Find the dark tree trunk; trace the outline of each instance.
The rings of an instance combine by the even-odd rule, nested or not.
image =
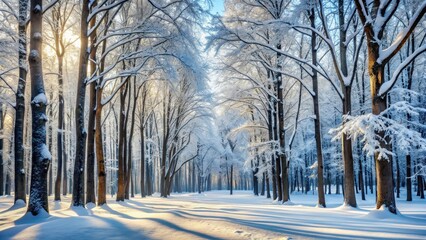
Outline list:
[[[140,129],[141,139],[140,147],[141,149],[141,157],[140,161],[141,169],[140,183],[141,187],[141,198],[146,197],[145,184],[145,140],[143,124],[141,123]]]
[[[96,203],[95,186],[95,126],[96,104],[96,83],[94,82],[89,85],[89,116],[88,125],[87,148],[87,161],[86,159],[87,172],[86,177],[87,175],[86,184],[87,182],[86,191],[86,203]],[[90,69],[90,77],[94,77],[96,73],[96,63],[97,44],[96,46],[97,36],[95,29],[90,36],[90,50],[91,48],[89,65]],[[96,15],[90,22],[90,28],[94,27],[96,23]],[[91,7],[93,8],[97,6],[97,1],[94,1]]]
[[[4,103],[0,102],[0,196],[2,196],[4,192],[4,168],[3,151],[4,153],[3,136],[4,127],[3,118],[3,104]]]
[[[282,190],[281,171],[281,164],[280,159],[277,153],[274,153],[274,158],[276,168],[275,169],[275,176],[277,192],[277,197],[278,201],[282,201]],[[274,121],[274,139],[277,140],[278,138],[278,132],[277,113],[277,102],[275,102],[274,105],[273,117]]]
[[[97,178],[98,182],[97,195],[97,205],[100,206],[106,204],[106,187],[107,189],[106,180],[106,171],[104,155],[104,144],[103,140],[102,119],[102,114],[103,106],[102,101],[103,89],[101,84],[98,84],[96,90],[96,96],[95,129],[95,148],[97,163]],[[102,58],[101,61],[99,71],[103,73],[105,66],[105,58]],[[106,51],[107,39],[102,42],[102,56]],[[101,76],[99,82],[99,83],[103,82],[103,76]],[[111,185],[111,194],[115,193],[114,192]],[[105,20],[107,22],[108,17],[106,17]]]
[[[18,28],[19,40],[19,49],[18,53],[19,67],[19,76],[18,85],[16,93],[15,121],[14,136],[14,151],[15,161],[14,176],[15,196],[14,201],[21,200],[26,202],[26,174],[24,164],[24,140],[23,135],[25,112],[25,91],[27,75],[27,41],[26,43],[27,35],[27,31],[26,27],[28,4],[28,0],[19,0],[19,24]],[[0,194],[2,194],[3,183],[0,187]],[[3,176],[3,171],[0,172]]]
[[[273,96],[269,96],[268,111],[268,130],[269,140],[272,141],[274,140],[273,135],[273,130],[274,132],[273,126],[273,122],[276,120],[273,120],[273,112],[272,114],[274,103]],[[272,167],[271,165],[272,183],[272,196],[273,200],[277,199],[276,170],[274,155],[272,153],[271,158]],[[272,72],[268,71],[268,80],[270,77],[271,73]],[[271,147],[271,149],[273,153],[273,149]],[[268,88],[271,89],[270,85]]]
[[[252,172],[253,188],[253,192],[255,196],[258,196],[259,195],[259,191],[258,180],[257,173],[258,171],[256,162],[254,165],[252,160],[252,170],[253,168]]]
[[[284,89],[282,78],[282,74],[278,72],[276,77],[277,85],[277,94],[278,100],[277,104],[278,112],[278,125],[279,147],[279,152],[278,154],[281,167],[282,195],[282,202],[286,202],[290,200],[289,191],[289,186],[288,171],[285,142],[284,113],[284,104],[283,87]],[[277,67],[280,71],[282,68],[282,63],[281,54],[277,54],[277,63],[278,61]],[[277,44],[277,49],[281,50],[281,44]]]
[[[396,186],[397,198],[400,198],[400,188],[401,184],[400,181],[401,183],[400,176],[400,169],[398,157],[397,156],[395,160],[397,173],[396,182]]]
[[[48,119],[47,123],[48,129],[47,133],[48,141],[48,148],[49,152],[52,152],[53,138],[53,132],[52,121],[49,119],[53,119],[53,108],[52,106],[48,106],[47,109],[48,109],[47,113],[49,121]],[[48,175],[48,195],[51,196],[53,192],[53,168],[52,166],[49,170]],[[51,101],[53,100],[53,93],[52,89],[51,89],[48,100]],[[53,167],[53,162],[52,165]]]
[[[406,155],[406,181],[407,199],[405,200],[409,201],[412,201],[412,184],[411,161],[411,155]]]
[[[128,89],[126,84],[121,87],[120,92],[120,97],[119,120],[119,131],[118,135],[119,139],[118,148],[118,179],[117,192],[116,201],[124,201],[125,197],[125,193],[126,171],[126,160],[125,153],[126,155],[125,142],[126,135],[125,126],[125,103]]]
[[[421,175],[417,175],[417,180],[418,194],[419,192],[418,197],[419,195],[421,199],[424,199],[425,198],[424,191],[424,184],[423,177]]]
[[[320,115],[319,102],[318,80],[317,71],[314,69],[312,69],[313,90],[315,94],[313,97],[314,115],[315,115],[314,124],[315,138],[316,142],[317,158],[317,162],[318,168],[317,166],[318,180],[318,205],[322,207],[326,207],[324,191],[323,168],[322,138],[321,133]],[[317,67],[317,50],[316,35],[314,31],[312,31],[311,42],[312,60],[312,64]],[[309,12],[310,16],[309,17],[311,23],[311,27],[315,30],[315,10],[312,8]],[[353,180],[353,174],[352,177]]]
[[[62,193],[64,196],[67,195],[68,191],[68,174],[67,169],[68,171],[67,164],[67,157],[68,157],[66,149],[66,138],[64,134],[63,137],[63,170],[62,168],[63,172]],[[63,128],[65,129],[66,123],[64,118]]]
[[[45,94],[42,67],[42,22],[43,18],[42,7],[42,0],[31,0],[30,15],[31,23],[30,38],[30,48],[29,61],[31,77],[31,101],[32,123],[32,165],[31,178],[30,195],[27,212],[31,212],[33,216],[43,214],[43,211],[49,213],[48,203],[47,174],[50,166],[51,156],[46,145],[46,124],[47,118],[46,114],[47,98]]]
[[[58,99],[59,103],[58,112],[58,128],[59,130],[57,134],[57,174],[55,182],[55,201],[60,201],[61,199],[60,195],[61,195],[62,172],[63,156],[63,141],[64,121],[63,123],[64,115],[64,109],[63,86],[63,58],[58,56],[58,84],[59,90]]]
[[[84,194],[85,188],[84,176],[86,144],[86,137],[87,133],[84,125],[85,95],[87,76],[87,70],[89,54],[87,50],[88,48],[88,26],[87,19],[89,12],[89,0],[83,0],[80,30],[80,44],[79,67],[79,72],[77,86],[77,91],[75,115],[76,142],[75,149],[75,156],[73,178],[73,189],[72,206],[84,206],[85,204]]]
[[[230,179],[229,183],[230,195],[233,195],[233,165],[231,165],[230,170]]]
[[[364,179],[363,167],[363,163],[362,159],[364,158],[364,154],[363,153],[360,145],[360,141],[357,142],[358,156],[358,161],[359,167],[358,174],[359,190],[361,191],[362,199],[363,200],[365,200],[365,191],[364,184],[365,186]]]

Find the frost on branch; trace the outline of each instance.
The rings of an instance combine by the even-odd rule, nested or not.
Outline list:
[[[379,142],[383,142],[389,144],[393,142],[395,147],[407,153],[415,149],[417,150],[426,150],[426,139],[423,138],[419,132],[414,129],[408,128],[404,121],[403,122],[386,117],[389,113],[394,111],[401,112],[408,114],[417,114],[418,112],[413,110],[415,109],[402,102],[399,102],[394,104],[380,115],[368,114],[357,116],[344,115],[343,120],[344,124],[338,128],[330,130],[330,133],[334,135],[333,139],[334,141],[338,140],[345,134],[353,139],[360,138],[363,145],[363,150],[370,156],[376,153],[379,155],[379,159],[389,160],[389,156],[394,155],[391,151],[381,146]],[[384,131],[384,139],[375,133]]]

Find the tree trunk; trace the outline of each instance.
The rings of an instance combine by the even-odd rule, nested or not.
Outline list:
[[[133,96],[133,106],[131,114],[130,131],[129,137],[128,140],[128,159],[129,163],[128,170],[128,174],[130,178],[131,181],[133,176],[132,171],[133,147],[132,143],[134,128],[135,118],[136,112],[136,108],[138,96],[136,90],[136,77],[134,77]],[[133,187],[134,183],[133,181],[132,184],[132,191],[131,196],[134,197]]]
[[[275,170],[275,174],[277,193],[277,197],[278,201],[282,201],[282,190],[281,171],[281,162],[277,153],[275,151],[274,155],[275,159],[275,166],[276,166]],[[274,139],[277,140],[278,138],[278,132],[277,113],[277,102],[275,102],[274,105],[273,120],[274,118]]]
[[[231,163],[230,172],[230,179],[229,183],[230,195],[233,195],[233,166]]]
[[[3,154],[4,151],[3,138],[4,125],[3,120],[3,104],[4,103],[0,102],[0,196],[3,196],[4,188],[3,189],[4,183],[4,170],[3,165],[4,167]]]
[[[47,109],[48,109],[47,113],[48,119],[47,123],[48,129],[47,133],[48,137],[48,149],[50,153],[52,153],[53,137],[53,127],[52,125],[53,123],[51,119],[53,119],[53,106],[49,105],[51,106],[48,105]],[[51,164],[52,166],[49,170],[48,175],[48,196],[51,196],[53,192],[53,161],[53,159]],[[48,102],[53,100],[53,93],[52,89],[50,89]]]
[[[376,208],[379,209],[383,204],[392,213],[396,214],[396,206],[395,197],[393,191],[393,182],[392,178],[393,174],[392,167],[392,157],[388,155],[389,160],[379,158],[379,154],[375,153],[376,172],[377,184],[377,195]],[[382,113],[387,107],[387,98],[377,97],[380,87],[384,80],[383,66],[378,65],[376,61],[379,56],[379,46],[371,42],[368,47],[369,59],[369,69],[371,86],[371,92],[373,93],[372,108],[373,114],[378,115]],[[376,131],[377,136],[382,140],[378,140],[381,147],[390,150],[392,149],[390,145],[385,142],[389,142],[389,138],[385,136],[385,131]]]
[[[258,178],[256,174],[257,174],[257,167],[256,163],[254,164],[253,165],[253,161],[251,162],[252,164],[252,172],[253,188],[253,192],[256,197],[257,195],[258,197],[259,193]]]
[[[125,112],[124,114],[125,101],[127,93],[127,83],[121,87],[120,92],[120,97],[119,120],[119,131],[118,135],[119,139],[118,148],[118,179],[117,192],[116,201],[124,201],[125,197],[125,178],[126,173],[125,142],[126,135],[125,128]]]
[[[84,206],[85,203],[84,198],[85,185],[84,178],[84,168],[86,144],[86,137],[87,133],[84,125],[85,95],[87,76],[87,67],[89,54],[88,50],[88,26],[87,19],[89,12],[89,0],[83,0],[80,30],[80,44],[79,67],[79,72],[77,86],[77,91],[75,115],[76,142],[75,149],[75,155],[73,179],[73,187],[72,206]]]
[[[352,149],[352,142],[351,138],[344,134],[342,136],[342,152],[344,163],[344,193],[345,191],[344,198],[344,204],[353,207],[357,207],[355,191],[354,163]],[[351,110],[351,87],[344,87],[343,114],[350,114]],[[362,164],[360,164],[360,169],[362,168]]]
[[[359,146],[360,151],[359,151],[360,153],[358,157],[359,169],[359,187],[360,192],[361,190],[362,200],[366,200],[365,198],[364,183],[363,166],[362,158],[361,156],[363,155],[362,151]]]
[[[313,90],[315,94],[313,97],[314,114],[315,116],[314,122],[314,126],[317,154],[317,162],[318,168],[317,166],[318,180],[318,205],[322,207],[326,207],[324,191],[323,168],[322,140],[321,132],[320,117],[319,103],[318,80],[317,71],[314,69],[312,69]],[[316,35],[314,31],[312,31],[311,43],[312,59],[312,64],[317,67],[317,50]],[[315,10],[311,8],[309,18],[311,23],[311,27],[315,30]],[[352,177],[353,180],[353,174]]]
[[[412,184],[411,161],[411,155],[406,155],[406,181],[407,199],[405,200],[409,201],[412,201]]]
[[[289,201],[289,193],[288,174],[288,170],[286,152],[285,139],[284,116],[284,107],[283,88],[284,88],[282,80],[282,74],[278,72],[276,77],[277,85],[277,94],[278,100],[277,104],[278,112],[278,123],[279,149],[279,159],[282,170],[281,169],[282,193],[282,201],[285,202]],[[282,68],[282,63],[281,54],[277,53],[277,63],[278,61],[277,67],[280,71]],[[277,44],[277,49],[281,50],[281,44]]]
[[[396,182],[396,186],[397,198],[400,198],[400,189],[401,183],[400,185],[401,180],[400,179],[400,169],[398,157],[396,157],[396,167],[397,173]]]
[[[103,105],[101,104],[103,88],[97,88],[96,93],[96,103],[95,126],[95,144],[97,163],[98,189],[97,193],[98,193],[97,205],[100,206],[106,203],[106,176],[105,165],[103,145],[102,121],[102,111]]]
[[[47,118],[46,113],[47,99],[45,94],[42,67],[42,22],[43,18],[42,7],[42,0],[31,0],[30,15],[31,22],[30,41],[30,48],[29,61],[31,77],[31,97],[32,127],[32,162],[31,181],[29,202],[27,212],[31,212],[35,216],[49,211],[48,205],[47,186],[47,174],[50,166],[51,156],[46,145],[46,124]]]
[[[14,151],[15,161],[14,176],[15,196],[14,201],[21,200],[26,202],[26,193],[25,189],[26,183],[26,174],[24,164],[24,140],[23,135],[25,112],[25,91],[27,75],[26,56],[27,58],[27,32],[26,27],[28,4],[28,0],[19,0],[19,24],[18,28],[19,40],[19,49],[18,53],[19,65],[19,76],[18,85],[16,93],[16,98],[14,134]],[[3,184],[0,188],[1,189],[0,194],[2,194]],[[3,171],[0,172],[3,176]]]
[[[62,193],[64,196],[67,195],[68,191],[68,184],[67,186],[68,178],[68,174],[67,169],[68,171],[67,164],[67,157],[68,157],[66,149],[66,138],[64,134],[63,136],[63,170],[62,168],[63,172]],[[63,125],[64,131],[66,128],[66,123],[64,118],[64,122]]]
[[[95,186],[95,126],[96,104],[96,83],[94,82],[89,85],[89,116],[88,125],[87,148],[87,161],[86,159],[87,172],[86,177],[87,175],[86,184],[87,182],[86,191],[86,203],[96,203]],[[97,47],[96,43],[97,39],[96,29],[90,36],[90,50],[91,48],[89,65],[90,69],[90,77],[94,77],[96,70],[96,59]],[[90,24],[90,28],[94,28],[96,21],[96,16],[91,19]],[[92,9],[97,6],[97,1],[92,2]]]
[[[58,122],[57,143],[57,174],[55,182],[55,194],[54,201],[60,201],[61,199],[62,172],[63,154],[63,141],[64,121],[63,123],[64,115],[64,109],[63,86],[63,57],[59,56],[58,59],[58,86],[59,90],[58,99],[59,103],[58,112]]]
[[[141,151],[141,157],[140,161],[141,171],[140,175],[141,174],[140,178],[141,178],[140,182],[141,188],[141,198],[146,197],[145,184],[145,144],[144,128],[142,122],[140,127],[141,141],[140,145]]]

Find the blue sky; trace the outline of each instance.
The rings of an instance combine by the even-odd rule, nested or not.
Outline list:
[[[224,0],[211,0],[211,1],[213,4],[212,11],[210,11],[214,14],[216,13],[223,14],[224,10]]]

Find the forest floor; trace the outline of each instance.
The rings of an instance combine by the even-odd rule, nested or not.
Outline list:
[[[327,208],[316,208],[316,195],[292,194],[290,204],[283,205],[272,202],[262,196],[254,197],[250,191],[236,191],[231,197],[228,191],[214,191],[201,194],[175,194],[166,199],[155,196],[142,199],[138,197],[118,203],[112,198],[108,200],[108,205],[100,207],[90,206],[86,208],[70,208],[70,196],[64,197],[62,202],[50,201],[50,216],[36,217],[25,215],[26,207],[16,208],[12,206],[14,197],[0,197],[0,239],[135,239],[291,239],[426,239],[426,200],[414,196],[413,202],[407,203],[404,196],[396,202],[401,215],[395,216],[379,210],[374,210],[374,195],[367,195],[367,202],[358,198],[359,208],[355,209],[342,206],[342,195],[326,195]]]

